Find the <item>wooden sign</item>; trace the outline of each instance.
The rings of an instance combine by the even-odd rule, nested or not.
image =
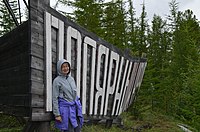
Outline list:
[[[52,16],[49,12],[45,12],[45,35],[46,33],[45,41],[46,41],[45,45],[46,75],[46,87],[47,91],[46,110],[48,111],[52,111],[52,102],[51,104],[52,96],[52,68],[53,58],[52,47],[55,47],[52,41],[51,42],[52,38],[56,38],[56,49],[55,53],[57,60],[64,58],[72,64],[72,76],[75,78],[78,89],[77,93],[81,100],[83,108],[83,114],[91,116],[115,116],[119,115],[123,111],[130,105],[132,101],[130,100],[135,94],[135,89],[139,88],[141,83],[145,67],[146,67],[146,61],[143,62],[139,59],[127,58],[119,52],[114,48],[110,48],[109,44],[102,42],[96,37],[92,37],[94,36],[83,34],[88,31],[83,31],[75,25],[71,26],[70,24],[66,23],[57,17],[53,15]],[[55,32],[51,31],[55,28]]]
[[[73,76],[76,82],[78,90],[78,94],[81,100],[83,113],[85,118],[111,119],[119,115],[129,107],[134,101],[136,93],[141,85],[146,65],[147,65],[146,59],[142,58],[136,58],[132,57],[128,54],[123,52],[109,43],[75,23],[71,21],[53,9],[42,0],[29,1],[30,13],[29,20],[8,34],[0,38],[0,88],[1,92],[0,97],[0,110],[8,114],[13,114],[19,116],[28,117],[30,121],[52,121],[52,81],[57,75],[56,66],[57,60],[64,58],[71,63],[71,76]]]

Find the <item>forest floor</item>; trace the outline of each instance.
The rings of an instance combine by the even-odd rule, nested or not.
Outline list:
[[[178,124],[181,124],[181,122],[176,120],[172,117],[167,116],[157,113],[150,112],[150,111],[140,114],[140,118],[136,120],[134,116],[133,117],[130,111],[129,112],[125,112],[120,115],[121,120],[122,118],[122,123],[121,125],[117,124],[113,124],[110,128],[106,127],[106,125],[102,123],[94,124],[89,124],[91,125],[86,124],[83,126],[82,131],[83,132],[183,132],[179,126],[178,128]],[[1,114],[0,115],[0,132],[21,132],[23,128],[23,125],[18,122],[14,117]],[[49,129],[53,132],[60,132],[53,127],[54,122],[51,123],[51,129]],[[192,132],[195,132],[195,130],[192,130]]]

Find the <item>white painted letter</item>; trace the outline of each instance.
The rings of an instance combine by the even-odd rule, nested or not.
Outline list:
[[[113,94],[115,89],[116,80],[118,68],[119,62],[119,55],[116,53],[112,51],[111,50],[110,58],[109,69],[108,73],[107,86],[106,98],[104,99],[106,99],[105,102],[104,115],[108,114],[107,113],[107,109],[108,105],[109,94]],[[110,87],[111,83],[111,75],[113,66],[113,62],[114,60],[116,61],[116,65],[114,73],[114,78],[112,87],[111,85]]]
[[[106,85],[107,67],[108,59],[109,49],[105,47],[102,45],[100,45],[98,49],[98,53],[97,66],[96,83],[96,86],[97,92],[95,96],[95,110],[94,114],[96,115],[97,114],[98,104],[98,100],[100,96],[102,96],[101,100],[101,104],[100,115],[104,114],[103,113],[104,102],[105,90]],[[103,82],[103,87],[101,88],[99,83],[100,79],[100,73],[101,59],[102,55],[105,55],[104,67],[104,71],[103,75],[104,73]]]
[[[96,52],[96,41],[95,41],[88,37],[85,37],[84,40],[83,57],[83,71],[82,86],[83,86],[82,91],[82,106],[83,114],[86,114],[86,101],[86,96],[89,96],[89,95],[86,95],[87,85],[87,63],[88,65],[87,60],[88,62],[87,57],[87,50],[88,45],[92,46],[92,62],[90,62],[92,66],[91,67],[91,72],[90,76],[91,78],[90,83],[91,85],[90,90],[90,102],[87,102],[88,103],[90,103],[89,110],[89,114],[91,115],[93,111],[93,107],[94,91],[94,80],[95,68]]]
[[[67,42],[66,49],[67,55],[66,53],[66,58],[69,63],[71,63],[71,39],[73,38],[77,40],[77,50],[76,63],[77,61],[76,70],[77,68],[76,73],[76,78],[77,90],[77,94],[80,98],[80,83],[81,67],[81,43],[82,45],[81,39],[81,35],[79,31],[69,26],[67,30]]]

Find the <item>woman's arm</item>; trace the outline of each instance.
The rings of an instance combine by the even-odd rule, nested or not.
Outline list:
[[[53,112],[55,116],[59,116],[60,114],[59,108],[58,105],[59,89],[59,85],[56,79],[53,81],[53,85],[52,98],[53,108]]]

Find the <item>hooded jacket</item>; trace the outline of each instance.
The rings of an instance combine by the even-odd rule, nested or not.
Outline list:
[[[75,101],[77,94],[77,89],[74,78],[69,75],[70,71],[70,64],[64,59],[62,59],[57,62],[57,68],[58,76],[54,79],[53,84],[53,91],[52,98],[53,108],[53,112],[55,116],[61,115],[59,109],[58,99],[61,98],[67,101],[68,102],[70,102]],[[62,75],[61,67],[63,63],[68,63],[69,67],[69,72],[67,76],[66,77],[63,73]]]

